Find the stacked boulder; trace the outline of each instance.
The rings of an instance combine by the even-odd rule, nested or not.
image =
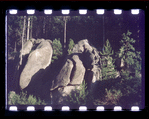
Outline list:
[[[97,50],[89,44],[87,39],[86,39],[78,42],[74,47],[72,51],[72,54],[67,57],[65,62],[59,73],[55,79],[53,80],[51,88],[52,95],[51,96],[53,105],[54,104],[63,104],[63,102],[65,99],[71,92],[72,91],[76,89],[76,86],[78,89],[81,83],[82,85],[82,83],[84,79],[87,84],[88,88],[92,89],[93,88],[96,81],[101,79],[101,72],[99,66],[99,60],[100,56],[98,54]]]
[[[15,70],[14,81],[15,79],[17,89],[27,91],[27,93],[35,95],[45,99],[44,96],[49,96],[47,100],[51,100],[52,104],[62,104],[65,99],[71,92],[77,88],[79,89],[80,87],[80,83],[81,85],[84,80],[87,84],[88,89],[91,90],[95,87],[96,83],[96,81],[101,80],[102,75],[101,77],[100,61],[100,57],[98,52],[96,48],[90,45],[87,39],[79,41],[74,47],[72,50],[72,54],[68,55],[63,61],[59,62],[64,65],[58,67],[57,74],[55,74],[52,68],[56,65],[50,66],[53,52],[52,45],[51,46],[52,41],[50,40],[39,39],[35,40],[36,39],[31,39],[24,44],[23,48],[18,56],[15,61],[17,62],[16,68]],[[22,55],[22,63],[20,63],[21,57]]]

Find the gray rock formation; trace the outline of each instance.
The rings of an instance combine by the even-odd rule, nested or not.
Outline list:
[[[55,88],[67,86],[70,82],[70,77],[73,66],[73,62],[69,59],[67,59],[66,63],[65,63],[60,72],[56,78],[52,83],[51,91],[52,90],[56,89]]]
[[[23,51],[21,48],[20,53],[21,51],[22,55],[26,55],[29,54],[33,46],[33,44],[29,39],[23,46]]]
[[[78,55],[74,55],[73,54],[72,59],[74,65],[73,70],[71,74],[71,80],[69,84],[74,85],[81,84],[83,82],[85,73],[85,68],[81,60],[80,60]]]
[[[84,73],[87,75],[84,77],[91,81],[88,82],[96,82],[96,80],[101,80],[101,76],[100,63],[100,57],[98,52],[96,48],[90,45],[87,39],[84,40],[82,40],[78,42],[79,43],[75,45],[73,49],[73,53],[80,53],[80,57],[81,61],[82,61],[87,73]],[[89,72],[90,76],[89,77],[87,76]],[[92,77],[91,75],[92,73]]]
[[[20,76],[20,82],[19,82],[21,89],[22,89],[26,88],[29,84],[32,78],[40,69],[44,69],[48,66],[50,65],[53,51],[51,46],[49,42],[44,40],[43,40],[34,51],[31,52],[28,58],[28,60]]]
[[[58,104],[63,103],[63,102],[68,95],[74,90],[75,90],[77,86],[78,89],[81,83],[82,85],[82,83],[84,79],[88,86],[90,90],[91,89],[94,87],[95,83],[97,80],[101,80],[101,71],[99,65],[99,60],[100,56],[98,55],[98,51],[93,47],[89,44],[87,39],[86,39],[78,42],[74,47],[72,51],[72,54],[68,56],[68,57],[65,64],[62,68],[56,79],[54,80],[51,88],[52,94],[52,103],[54,104]],[[68,65],[68,59],[71,63]],[[69,66],[71,64],[72,67]],[[68,72],[70,73],[65,73]]]
[[[29,54],[30,54],[33,47],[33,45],[35,40],[33,37],[30,41],[29,39],[23,46],[23,50],[22,48],[19,53],[18,52],[15,58],[14,63],[13,63],[15,68],[14,68],[13,83],[15,84],[13,84],[15,88],[13,89],[16,91],[20,90],[19,84],[20,76],[21,73],[27,61]],[[22,57],[22,63],[20,63],[21,61],[21,55]]]
[[[83,40],[82,40],[78,42],[79,43],[75,45],[72,52],[75,53],[82,53],[82,55],[81,60],[82,60],[84,65],[86,69],[91,69],[94,67],[92,66],[98,64],[100,56],[98,54],[98,50],[97,52],[96,48],[93,47],[89,44],[87,39]]]
[[[57,104],[62,103],[69,94],[77,88],[80,88],[80,84],[85,80],[86,84],[87,82],[88,89],[93,89],[95,84],[96,84],[96,81],[101,80],[100,57],[98,52],[96,48],[90,45],[87,39],[79,41],[74,47],[72,51],[72,54],[67,56],[65,59],[57,64],[54,64],[50,65],[53,52],[51,44],[52,44],[52,40],[36,39],[38,40],[32,39],[31,41],[27,41],[27,42],[24,46],[22,51],[23,53],[23,62],[19,69],[17,71],[17,76],[18,84],[20,86],[21,90],[26,90],[30,92],[32,95],[37,94],[36,96],[41,95],[39,96],[44,97],[46,95],[51,95],[53,104]],[[59,68],[55,68],[56,65]],[[53,70],[54,67],[55,69]]]

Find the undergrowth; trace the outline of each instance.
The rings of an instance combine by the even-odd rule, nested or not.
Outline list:
[[[46,103],[39,98],[34,97],[36,96],[31,95],[27,96],[27,92],[23,92],[23,91],[19,93],[21,94],[17,94],[13,91],[10,91],[8,97],[8,104],[11,105],[46,105]]]

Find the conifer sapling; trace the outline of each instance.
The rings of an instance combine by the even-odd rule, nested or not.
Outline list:
[[[114,63],[114,61],[112,57],[110,56],[113,55],[114,51],[113,51],[109,41],[107,38],[106,45],[104,45],[104,48],[102,52],[99,53],[102,55],[101,63],[102,61],[101,66],[102,72],[101,70],[102,74],[102,79],[105,80],[109,79],[110,78],[115,78],[116,74],[116,72],[114,68],[115,68]]]

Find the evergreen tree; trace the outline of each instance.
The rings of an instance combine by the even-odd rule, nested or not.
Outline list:
[[[103,54],[101,51],[100,54],[104,56],[110,55],[108,56],[113,55],[114,52],[113,51],[108,39],[107,39],[106,43],[106,47],[104,44]]]
[[[140,71],[141,73],[141,59],[140,54],[141,52],[136,51],[133,45],[131,44],[135,43],[135,40],[132,38],[130,38],[130,35],[133,33],[128,30],[126,34],[124,33],[123,32],[123,37],[121,41],[119,42],[123,45],[121,47],[118,55],[120,59],[121,58],[123,60],[126,67],[127,72],[128,72],[129,74],[131,69],[131,72],[135,72],[136,76]]]
[[[120,49],[118,54],[119,58],[123,59],[124,63],[124,67],[121,71],[120,73],[121,77],[121,82],[117,84],[117,85],[122,92],[123,94],[123,96],[127,97],[127,98],[129,101],[129,103],[133,103],[136,102],[134,103],[140,104],[141,100],[141,68],[141,59],[140,54],[141,52],[136,51],[134,46],[131,44],[135,43],[135,41],[132,37],[131,39],[130,36],[132,33],[128,30],[126,34],[124,33],[121,35],[123,36],[121,41],[120,42],[122,45]],[[136,100],[132,100],[132,97],[133,96],[136,98],[134,99]]]
[[[105,80],[109,79],[110,78],[115,78],[116,74],[116,72],[114,68],[115,68],[114,63],[114,61],[112,57],[110,56],[113,55],[114,52],[113,51],[108,39],[107,38],[106,45],[104,45],[104,47],[103,52],[100,52],[101,56],[102,54],[101,65],[102,79]]]

